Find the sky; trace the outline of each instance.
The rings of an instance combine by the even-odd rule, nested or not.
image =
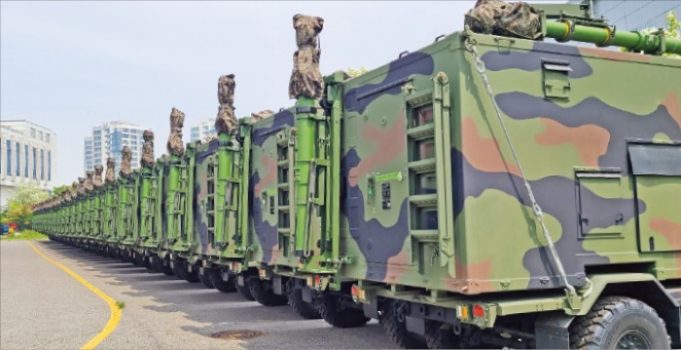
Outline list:
[[[217,79],[224,74],[236,74],[235,103],[237,117],[266,109],[277,110],[295,103],[288,96],[288,81],[292,67],[292,56],[296,49],[292,17],[299,13],[325,18],[321,39],[321,70],[323,75],[350,68],[377,68],[397,58],[401,51],[414,51],[430,44],[437,36],[462,30],[465,12],[474,6],[475,1],[279,2],[129,2],[119,1],[37,2],[2,2],[0,6],[0,118],[8,120],[24,119],[51,129],[58,136],[53,185],[67,184],[84,174],[84,138],[92,133],[92,127],[107,121],[121,120],[151,128],[155,133],[155,154],[158,158],[164,153],[169,130],[169,114],[174,106],[185,113],[184,141],[189,141],[189,128],[202,120],[215,117],[217,110]]]

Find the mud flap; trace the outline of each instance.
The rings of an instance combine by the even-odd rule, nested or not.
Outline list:
[[[536,349],[568,349],[570,344],[569,337],[569,327],[575,316],[567,315],[561,311],[546,313],[539,316],[535,323],[535,329]]]
[[[378,311],[378,302],[377,298],[373,297],[370,303],[364,303],[362,304],[363,310],[365,317],[374,318],[372,319],[377,319],[379,318]]]
[[[273,276],[272,281],[272,286],[273,290],[276,295],[283,295],[283,291],[282,282],[281,276]]]
[[[411,332],[412,333],[420,335],[425,335],[425,323],[424,319],[410,316],[405,316],[405,322],[407,331]]]
[[[301,292],[302,300],[308,303],[312,303],[313,302],[312,297],[312,289],[307,286],[303,286],[301,289]]]
[[[239,275],[237,279],[237,284],[238,282],[239,287],[244,287],[245,285],[245,280],[243,276],[241,275]]]

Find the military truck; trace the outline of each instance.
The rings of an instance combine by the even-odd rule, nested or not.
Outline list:
[[[681,61],[659,56],[663,53],[681,54],[681,40],[617,30],[601,19],[590,18],[587,5],[512,5],[497,1],[482,1],[467,15],[466,30],[442,37],[418,51],[401,53],[397,60],[354,78],[340,72],[321,78],[316,38],[323,28],[323,18],[297,15],[294,19],[298,49],[288,94],[298,103],[265,119],[245,118],[210,142],[189,144],[187,154],[172,154],[162,174],[166,229],[155,255],[181,265],[180,275],[195,271],[210,284],[233,281],[263,305],[291,304],[302,317],[321,317],[336,327],[359,327],[372,318],[379,319],[393,341],[401,347],[628,348],[665,348],[681,346],[680,282],[681,188]],[[52,202],[36,216],[51,238],[62,239],[45,223],[54,219]],[[624,47],[628,52],[551,42],[547,39]]]

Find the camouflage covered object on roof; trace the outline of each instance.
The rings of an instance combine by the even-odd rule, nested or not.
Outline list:
[[[235,109],[233,104],[234,100],[235,82],[233,74],[220,76],[218,83],[218,99],[220,104],[215,122],[215,128],[218,134],[234,134],[236,131],[237,120],[234,111]]]
[[[108,185],[109,184],[115,183],[115,161],[113,157],[109,157],[108,159],[107,157],[107,168],[105,176],[105,181]]]
[[[170,116],[170,121],[171,131],[168,139],[167,146],[167,150],[170,155],[179,156],[183,156],[185,151],[184,144],[182,137],[182,131],[185,115],[184,113],[177,109],[173,107]]]
[[[95,188],[101,188],[103,185],[102,174],[103,170],[103,166],[99,164],[94,167],[95,174],[94,177],[93,184]]]
[[[94,172],[92,171],[87,171],[86,174],[86,179],[84,183],[84,188],[86,192],[87,193],[88,193],[94,190],[94,186],[93,181]]]
[[[320,17],[315,17],[298,14],[293,17],[293,22],[296,33],[296,41],[298,48],[294,55],[294,65],[289,85],[289,95],[292,100],[302,96],[307,98],[314,99],[320,98],[323,88],[323,79],[320,72],[319,66],[319,62],[321,51],[319,47],[318,34],[322,31],[324,20]]]
[[[142,149],[142,154],[140,162],[142,167],[151,169],[154,165],[155,161],[154,160],[154,134],[152,130],[144,130],[143,135],[144,143]]]
[[[267,109],[256,113],[251,113],[251,117],[254,122],[256,122],[263,119],[269,118],[274,115],[274,112],[271,110]]]
[[[122,157],[120,169],[119,174],[119,176],[125,178],[129,178],[132,173],[131,163],[132,157],[132,153],[129,147],[125,145],[122,151]]]
[[[77,188],[77,191],[79,196],[83,196],[85,193],[85,188],[84,184],[86,179],[82,177],[79,177],[78,179],[78,183],[76,184]]]
[[[517,37],[529,39],[539,39],[541,36],[540,23],[540,18],[537,12],[533,7],[526,3],[521,1],[511,4],[501,0],[478,0],[474,8],[468,11],[465,16],[465,25],[468,25],[474,32],[488,34]]]

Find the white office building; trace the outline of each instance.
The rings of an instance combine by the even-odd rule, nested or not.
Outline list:
[[[190,141],[192,142],[198,140],[205,140],[207,136],[213,134],[217,134],[214,124],[216,119],[212,119],[207,119],[200,122],[196,125],[190,128]]]
[[[0,125],[0,210],[4,209],[8,200],[12,195],[13,189],[20,184],[32,183],[45,190],[51,190],[53,186],[52,180],[55,175],[53,170],[56,159],[56,134],[44,127],[25,120],[1,120]]]
[[[105,123],[100,126],[93,127],[92,136],[86,137],[84,141],[84,165],[85,171],[89,171],[94,170],[94,166],[100,164],[106,168],[106,162],[108,157],[114,157],[116,164],[115,170],[117,175],[119,168],[123,147],[127,145],[132,150],[132,168],[136,169],[140,167],[140,162],[143,143],[143,133],[146,127],[119,121]]]

